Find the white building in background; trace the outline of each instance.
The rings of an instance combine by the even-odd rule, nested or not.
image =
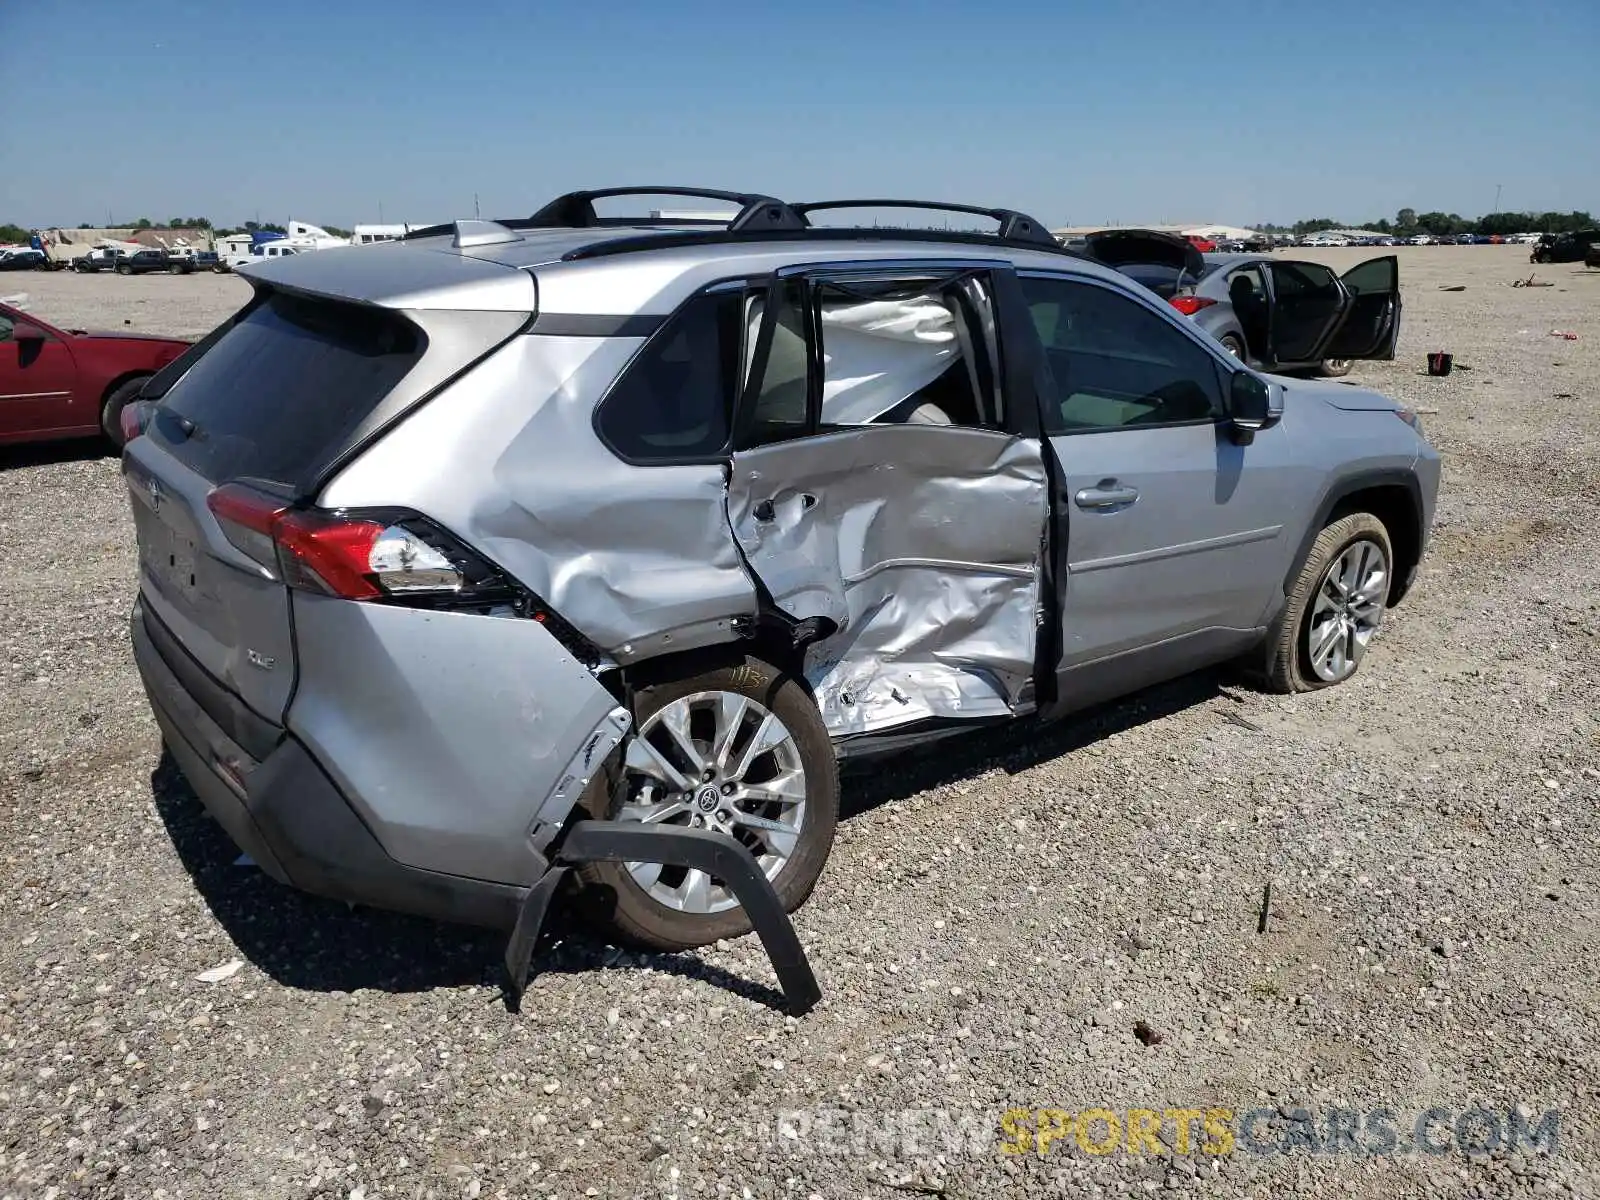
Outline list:
[[[396,224],[358,224],[354,226],[350,243],[354,245],[365,245],[388,241],[396,240],[418,229],[427,228],[425,224],[409,223]]]

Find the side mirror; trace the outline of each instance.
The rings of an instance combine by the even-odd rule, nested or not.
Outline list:
[[[1281,413],[1273,409],[1271,388],[1269,384],[1251,371],[1240,369],[1232,373],[1228,395],[1227,414],[1237,441],[1244,445],[1253,440],[1254,434],[1275,424]]]
[[[25,320],[19,320],[14,323],[12,331],[12,339],[17,342],[44,342],[48,337],[46,331],[41,327]]]

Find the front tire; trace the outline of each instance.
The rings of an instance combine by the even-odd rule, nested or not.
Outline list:
[[[737,664],[643,689],[636,694],[636,727],[618,771],[600,777],[581,802],[589,817],[722,830],[742,842],[769,877],[786,911],[794,911],[809,897],[831,850],[838,814],[838,776],[832,744],[813,699],[799,682],[758,659],[746,658]],[[751,922],[730,891],[702,871],[640,863],[592,863],[578,870],[593,915],[625,942],[661,951],[687,949],[750,932]]]
[[[1238,337],[1232,334],[1226,334],[1219,339],[1226,352],[1236,359],[1242,362],[1246,361],[1246,352],[1243,344]]]
[[[1393,552],[1386,526],[1372,514],[1358,511],[1332,522],[1320,532],[1298,574],[1269,640],[1263,681],[1273,692],[1292,693],[1312,691],[1348,681],[1356,672],[1384,616],[1393,576]]]
[[[1348,359],[1327,359],[1322,361],[1320,368],[1320,374],[1325,377],[1342,377],[1348,375],[1352,366],[1352,361]]]
[[[123,276],[130,276],[134,273],[130,265],[123,264],[116,267],[116,273]]]

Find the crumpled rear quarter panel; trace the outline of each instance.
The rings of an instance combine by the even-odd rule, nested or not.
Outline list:
[[[642,343],[640,338],[528,335],[518,336],[445,393],[414,413],[331,484],[321,500],[324,506],[404,505],[426,514],[491,557],[599,647],[624,663],[658,653],[732,640],[731,618],[756,612],[754,587],[743,569],[724,511],[724,468],[719,464],[638,467],[619,460],[599,441],[592,424],[597,401]]]

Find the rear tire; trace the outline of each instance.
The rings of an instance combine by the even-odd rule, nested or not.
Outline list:
[[[1240,339],[1231,334],[1226,334],[1219,339],[1224,349],[1233,357],[1242,362],[1246,360],[1245,348]]]
[[[623,765],[597,779],[579,805],[593,819],[638,820],[712,828],[731,833],[757,854],[786,911],[794,911],[808,898],[828,858],[837,822],[839,787],[833,745],[812,697],[797,681],[758,659],[746,658],[739,663],[643,689],[636,694],[634,744]],[[625,942],[650,949],[676,951],[742,935],[753,928],[745,912],[715,881],[681,868],[654,869],[648,864],[590,863],[577,870],[589,916]],[[686,791],[665,783],[657,773],[638,766],[664,756],[693,786]],[[759,735],[766,749],[743,761]],[[765,820],[767,829],[740,824],[745,820]],[[706,768],[691,777],[689,766],[697,760]],[[687,753],[674,730],[690,743]]]
[[[117,274],[125,276],[132,276],[133,270],[128,264],[120,264],[115,269]]]
[[[172,275],[181,275],[187,273],[185,267],[176,263],[169,266],[168,273]]]
[[[1381,621],[1393,579],[1393,552],[1386,526],[1372,514],[1358,511],[1327,524],[1313,543],[1265,645],[1265,664],[1257,673],[1264,687],[1283,694],[1313,691],[1346,681],[1354,675]],[[1330,662],[1324,648],[1343,648],[1342,661]]]
[[[1351,360],[1345,359],[1327,359],[1322,362],[1320,368],[1320,374],[1325,377],[1341,377],[1349,374],[1352,364]]]
[[[124,445],[120,425],[121,416],[126,405],[134,399],[149,376],[140,376],[123,383],[111,392],[102,406],[101,419],[102,430],[115,448],[120,451]]]

